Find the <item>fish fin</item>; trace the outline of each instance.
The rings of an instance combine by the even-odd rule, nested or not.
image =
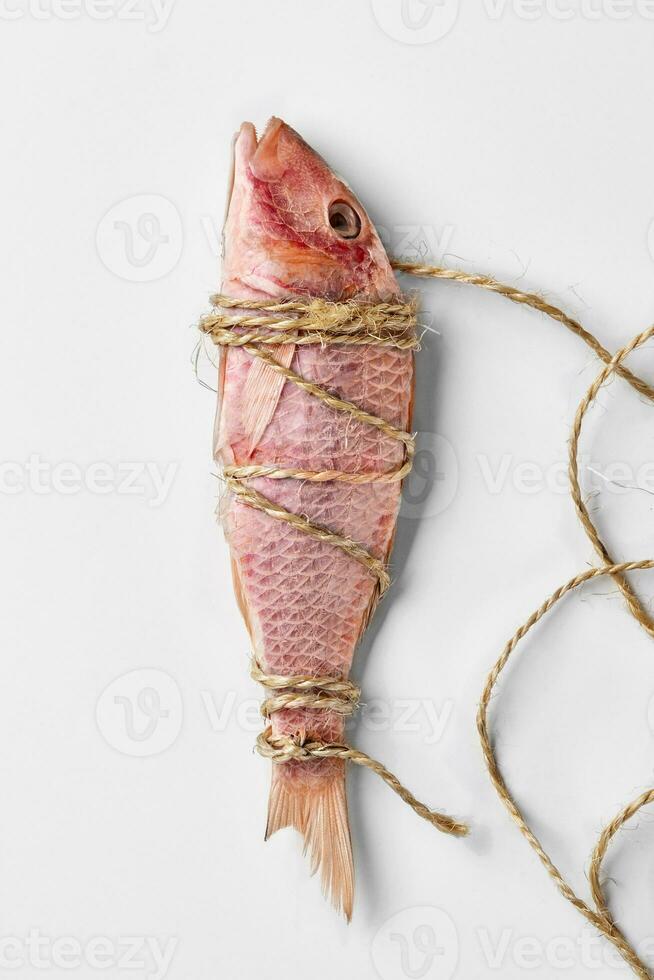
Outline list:
[[[367,606],[365,610],[357,636],[357,643],[359,642],[366,631],[375,612],[381,596],[378,582],[374,586],[372,593]],[[390,549],[388,553],[390,555]]]
[[[269,803],[266,839],[278,830],[291,825],[304,836],[304,852],[309,854],[312,874],[320,870],[323,894],[330,898],[335,909],[343,912],[347,920],[351,921],[354,892],[354,872],[346,793],[344,763],[338,763],[325,786],[308,789],[305,783],[289,779],[287,773],[280,772],[282,765],[274,765]]]
[[[248,440],[248,449],[250,454],[256,448],[273,416],[286,380],[269,365],[259,358],[255,358],[249,369],[243,392],[242,423],[244,432]],[[286,367],[290,367],[295,351],[295,344],[284,344],[276,348],[274,355],[276,361]]]
[[[249,608],[245,594],[238,565],[233,557],[231,560],[231,568],[234,592],[239,610],[241,614],[252,642],[253,632]]]
[[[379,582],[376,582],[374,586],[366,609],[361,624],[358,635],[357,642],[359,642],[368,627],[377,607],[381,597]],[[397,517],[391,533],[391,534],[386,552],[382,559],[385,565],[388,566],[390,558],[393,548],[397,531]],[[398,504],[398,517],[401,504],[401,495]]]
[[[295,785],[277,766],[273,766],[265,839],[267,840],[278,830],[288,827],[292,827],[304,835],[306,825],[306,795],[307,791],[304,785]]]
[[[214,419],[213,436],[213,454],[216,462],[220,461],[221,455],[221,451],[224,448],[222,435],[223,405],[224,389],[226,370],[226,356],[227,352],[222,347],[219,352],[218,359],[217,378],[218,382],[216,408]]]

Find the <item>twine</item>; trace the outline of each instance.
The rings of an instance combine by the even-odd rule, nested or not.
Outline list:
[[[631,802],[605,827],[592,854],[589,877],[595,910],[574,892],[529,826],[505,782],[489,736],[488,709],[494,687],[520,640],[566,595],[586,583],[602,576],[611,576],[619,588],[634,619],[654,638],[654,622],[625,576],[629,571],[654,569],[654,559],[616,563],[592,521],[582,497],[578,472],[578,445],[584,418],[602,386],[615,374],[627,381],[636,392],[654,402],[654,387],[636,376],[622,363],[628,355],[654,336],[653,325],[613,355],[578,321],[536,293],[519,290],[488,276],[423,264],[393,261],[393,269],[423,278],[437,278],[476,286],[549,316],[584,341],[605,366],[582,399],[575,416],[569,447],[569,475],[571,496],[582,526],[603,564],[583,572],[556,590],[513,634],[487,678],[477,716],[477,726],[488,772],[500,799],[564,897],[615,946],[640,980],[652,980],[653,976],[611,916],[601,884],[601,866],[610,843],[623,825],[654,799],[653,787]],[[257,476],[357,483],[400,481],[410,470],[415,451],[414,438],[365,413],[279,364],[258,344],[372,344],[418,350],[414,303],[363,306],[356,304],[331,304],[323,300],[270,302],[234,299],[218,295],[212,299],[223,310],[251,310],[253,315],[217,312],[204,317],[199,327],[219,345],[240,346],[268,363],[279,373],[336,410],[342,410],[404,443],[406,453],[402,466],[388,473],[352,474],[334,470],[317,472],[274,466],[225,467],[227,485],[242,501],[341,549],[366,567],[377,579],[380,596],[389,585],[388,573],[380,562],[351,540],[279,507],[241,482]],[[275,762],[337,757],[365,766],[378,774],[417,814],[447,833],[465,835],[468,827],[431,810],[416,800],[382,764],[350,746],[274,735],[269,727],[256,739],[259,753]],[[255,664],[253,676],[276,693],[261,705],[265,718],[282,707],[299,706],[350,713],[358,703],[359,690],[345,679],[267,675]]]
[[[603,576],[611,576],[622,592],[630,613],[649,635],[654,637],[654,621],[646,610],[625,576],[631,571],[654,569],[654,559],[616,563],[593,523],[583,500],[579,481],[578,446],[584,418],[602,386],[615,374],[627,381],[635,391],[654,402],[654,388],[633,374],[623,363],[626,357],[654,336],[654,325],[640,333],[614,355],[610,354],[597,339],[571,317],[536,294],[517,290],[490,277],[432,266],[393,262],[395,269],[424,277],[440,278],[478,286],[545,314],[563,325],[583,340],[605,364],[579,405],[574,419],[569,448],[569,479],[572,500],[583,527],[603,565],[583,572],[555,591],[514,633],[489,674],[483,691],[477,717],[477,725],[484,757],[493,785],[509,813],[564,897],[615,946],[636,975],[643,980],[652,980],[653,975],[638,955],[634,947],[614,921],[607,904],[601,881],[601,867],[610,842],[623,825],[654,799],[654,788],[650,788],[628,804],[604,829],[591,857],[589,876],[594,909],[575,893],[551,859],[530,827],[507,786],[494,752],[488,729],[488,709],[496,683],[520,640],[567,594],[590,581]]]
[[[358,706],[361,692],[359,687],[347,679],[328,676],[294,675],[289,676],[268,674],[264,672],[257,660],[252,658],[250,674],[253,679],[264,686],[278,692],[264,701],[261,706],[261,714],[268,719],[274,711],[284,708],[317,707],[347,715],[353,713]]]
[[[497,680],[519,642],[535,624],[567,594],[587,582],[605,575],[623,574],[630,571],[654,568],[654,560],[643,560],[592,568],[572,579],[553,593],[515,633],[505,646],[500,657],[489,674],[483,691],[477,718],[477,726],[486,763],[493,786],[522,834],[535,852],[563,896],[616,947],[641,980],[651,980],[651,975],[631,944],[615,924],[608,910],[600,883],[601,864],[608,844],[619,828],[643,806],[654,800],[654,789],[650,790],[627,807],[604,831],[592,857],[590,871],[591,887],[597,910],[593,909],[575,893],[551,859],[530,827],[508,788],[493,750],[488,732],[488,713],[489,703]]]
[[[612,356],[594,335],[585,329],[578,321],[550,303],[537,293],[522,291],[502,283],[489,276],[440,267],[393,260],[392,265],[395,270],[424,278],[438,278],[477,286],[500,295],[515,303],[529,307],[546,315],[560,323],[585,342],[606,365],[611,362]],[[641,394],[654,401],[654,387],[637,377],[626,367],[619,365],[616,370],[621,377],[626,380]]]
[[[546,315],[560,323],[586,343],[590,348],[606,365],[587,393],[576,413],[569,448],[569,475],[572,499],[581,522],[598,555],[605,565],[614,565],[614,560],[592,521],[582,497],[576,460],[579,437],[584,416],[599,390],[614,372],[628,382],[635,391],[654,403],[654,387],[633,374],[622,362],[635,348],[645,342],[640,334],[622,351],[613,356],[607,351],[596,337],[588,331],[575,319],[536,293],[524,292],[500,282],[489,276],[422,264],[414,264],[397,260],[391,263],[394,269],[424,278],[438,278],[477,286],[502,296],[517,304],[531,308]],[[630,611],[634,617],[650,636],[654,637],[654,621],[622,574],[617,573],[612,576],[623,595]]]
[[[368,768],[382,778],[391,789],[420,816],[441,831],[456,836],[465,836],[468,832],[467,826],[442,813],[430,809],[422,803],[381,763],[363,752],[343,743],[328,743],[317,740],[308,740],[300,736],[274,736],[270,726],[257,737],[256,748],[261,755],[277,763],[315,759],[338,758]],[[264,701],[261,709],[264,717],[270,717],[273,711],[288,707],[301,707],[352,714],[359,705],[360,689],[347,679],[306,675],[283,676],[266,674],[254,658],[251,667],[251,676],[264,686],[279,692]]]
[[[531,830],[507,787],[492,749],[488,731],[488,707],[495,683],[520,639],[558,602],[569,592],[594,578],[609,575],[617,582],[626,600],[628,609],[650,636],[654,636],[654,625],[625,577],[626,572],[654,568],[654,559],[635,562],[615,563],[600,538],[581,497],[578,475],[578,443],[584,417],[600,389],[629,354],[654,336],[654,325],[634,338],[614,356],[589,388],[576,413],[570,445],[569,474],[572,498],[585,530],[604,563],[603,567],[593,568],[573,579],[554,593],[516,632],[505,648],[488,677],[482,696],[477,719],[477,725],[484,755],[491,779],[502,801],[563,895],[569,901],[614,944],[636,975],[643,980],[651,980],[652,975],[611,917],[600,883],[601,864],[610,841],[620,827],[642,807],[654,799],[654,789],[648,791],[627,806],[604,830],[592,856],[589,875],[596,911],[574,893]]]
[[[413,300],[397,303],[366,304],[357,302],[337,303],[318,298],[280,301],[235,299],[221,294],[214,294],[210,300],[216,311],[203,317],[200,322],[201,331],[211,336],[215,343],[227,346],[247,346],[251,344],[349,344],[388,346],[410,350],[418,349],[419,343],[415,333],[416,321],[416,305]],[[254,315],[233,314],[225,311],[234,310],[251,310]],[[234,329],[240,329],[255,328],[246,333],[234,333]]]
[[[376,597],[381,597],[391,584],[385,564],[350,537],[287,510],[246,483],[256,477],[356,484],[400,482],[411,470],[415,454],[415,437],[278,363],[273,356],[259,345],[298,344],[339,344],[392,347],[411,351],[419,349],[415,301],[376,304],[334,303],[319,299],[274,301],[237,299],[218,294],[210,298],[216,310],[201,319],[199,327],[217,346],[239,347],[266,363],[274,371],[333,410],[339,411],[404,445],[402,465],[390,471],[349,472],[333,469],[315,471],[269,464],[223,467],[223,476],[228,488],[241,502],[320,541],[333,546],[364,566],[376,582]],[[418,815],[440,830],[455,836],[466,836],[469,827],[421,803],[383,764],[349,745],[289,736],[274,736],[269,726],[256,739],[258,753],[276,763],[332,758],[349,761],[374,771]],[[304,708],[350,714],[358,707],[360,691],[350,680],[331,677],[269,675],[253,660],[251,671],[253,678],[276,693],[264,700],[260,709],[265,718],[284,708]]]

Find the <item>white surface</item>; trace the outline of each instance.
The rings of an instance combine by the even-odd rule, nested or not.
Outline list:
[[[352,734],[357,744],[383,760],[422,798],[474,822],[468,843],[437,835],[368,772],[349,776],[358,890],[354,921],[348,929],[324,903],[291,831],[262,843],[269,766],[251,754],[259,692],[247,677],[247,639],[232,595],[226,546],[212,516],[217,490],[210,455],[214,397],[192,377],[193,324],[219,279],[215,236],[222,220],[231,133],[242,120],[284,116],[351,182],[398,252],[407,233],[437,259],[550,292],[614,349],[652,319],[652,45],[654,26],[647,3],[448,3],[409,10],[425,27],[402,27],[400,0],[175,2],[167,19],[152,7],[7,0],[2,9],[2,82],[4,94],[3,318],[0,396],[3,427],[2,543],[3,665],[0,689],[0,934],[14,977],[36,977],[34,935],[51,976],[118,977],[350,978],[613,977],[612,954],[556,892],[496,798],[482,764],[473,718],[484,679],[507,637],[551,590],[594,560],[565,492],[558,492],[571,415],[599,367],[579,341],[541,317],[475,290],[444,283],[423,286],[423,300],[441,335],[429,335],[419,360],[417,428],[434,434],[442,473],[427,501],[401,519],[392,588],[355,666],[368,702],[386,704],[392,721],[365,712]],[[585,896],[584,868],[601,826],[652,780],[654,666],[651,642],[629,619],[609,583],[601,582],[558,609],[525,643],[499,694],[498,743],[507,778],[557,862]],[[596,470],[624,462],[628,479],[654,490],[652,410],[617,382],[592,413],[582,444]],[[611,903],[631,936],[640,941],[652,934],[654,836],[650,816],[642,816],[610,852]],[[651,494],[602,491],[593,502],[600,525],[620,559],[653,555]],[[167,971],[155,968],[151,948],[173,952]],[[652,347],[632,362],[652,378]],[[138,464],[137,492],[127,492],[126,464]],[[122,944],[139,936],[131,970]],[[31,478],[24,466],[33,455],[46,469]],[[430,927],[442,952],[430,954]]]

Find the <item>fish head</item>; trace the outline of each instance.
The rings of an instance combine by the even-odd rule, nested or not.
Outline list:
[[[400,291],[384,248],[377,232],[361,204],[344,181],[337,176],[320,156],[285,122],[273,116],[259,140],[252,124],[244,122],[234,140],[232,177],[223,236],[223,288],[238,296],[238,290],[257,295],[317,295],[340,301],[355,298],[382,301],[396,297]]]

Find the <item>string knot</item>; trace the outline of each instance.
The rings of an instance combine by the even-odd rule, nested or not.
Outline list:
[[[270,725],[257,738],[255,746],[259,754],[275,763],[304,762],[314,759],[340,759],[366,767],[381,777],[415,813],[443,832],[456,836],[465,836],[468,832],[467,826],[442,813],[430,809],[414,797],[384,765],[361,751],[345,743],[326,742],[301,732],[275,736]],[[267,674],[253,657],[250,671],[252,678],[274,692],[262,705],[262,714],[268,718],[276,711],[290,707],[300,707],[349,714],[357,709],[361,690],[346,678],[326,676]]]

